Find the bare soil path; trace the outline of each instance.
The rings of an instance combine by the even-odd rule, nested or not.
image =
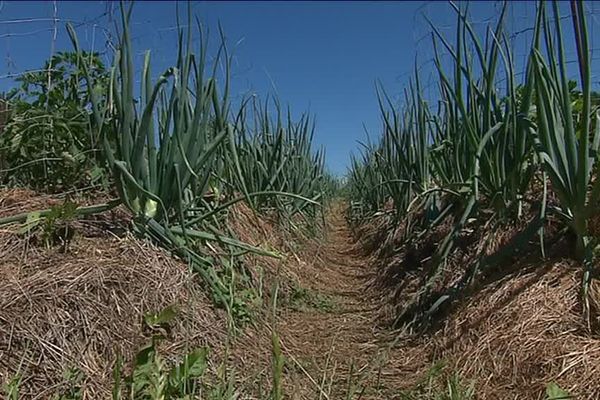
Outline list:
[[[340,204],[331,210],[328,220],[329,230],[322,246],[308,262],[314,263],[314,268],[306,268],[310,271],[319,271],[316,276],[301,277],[317,296],[327,296],[327,307],[315,307],[298,311],[289,310],[284,313],[278,327],[284,352],[288,360],[288,369],[298,370],[292,375],[294,398],[326,399],[355,398],[381,398],[383,388],[381,374],[390,375],[377,366],[377,361],[381,359],[380,352],[386,345],[380,340],[384,335],[376,329],[376,308],[368,296],[366,288],[369,271],[370,261],[355,243]]]

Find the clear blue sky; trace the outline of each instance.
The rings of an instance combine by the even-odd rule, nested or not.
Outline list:
[[[210,28],[215,39],[217,22],[222,24],[230,47],[235,55],[233,78],[234,93],[240,95],[255,92],[262,96],[274,92],[297,113],[309,109],[317,118],[316,143],[326,147],[329,167],[334,173],[343,174],[347,166],[350,152],[358,149],[357,140],[365,140],[364,124],[373,136],[377,135],[380,124],[374,86],[375,79],[379,79],[390,93],[399,94],[408,82],[416,60],[419,65],[424,65],[424,80],[430,90],[435,90],[427,62],[432,56],[430,30],[423,15],[429,18],[444,32],[451,36],[456,16],[446,2],[371,2],[193,2],[193,11]],[[13,84],[9,75],[40,67],[52,51],[71,49],[64,27],[66,20],[74,21],[84,47],[103,51],[106,40],[104,30],[111,26],[106,12],[110,5],[103,1],[77,2],[56,2],[56,13],[53,2],[0,2],[0,90],[5,90]],[[132,16],[136,51],[152,50],[156,73],[172,62],[175,49],[175,4],[171,2],[137,2]],[[533,24],[535,3],[531,2],[512,4],[508,17],[508,29],[514,33]],[[492,20],[500,8],[499,2],[479,2],[470,5],[472,18],[483,28],[487,20]],[[518,50],[528,42],[529,36],[525,33],[514,39],[517,57],[524,55]],[[53,39],[53,15],[58,17],[56,42]],[[588,8],[593,11],[600,8],[597,4],[589,3]],[[118,17],[118,4],[113,4],[114,17]],[[591,24],[598,32],[597,20]],[[180,3],[183,11],[187,3]]]

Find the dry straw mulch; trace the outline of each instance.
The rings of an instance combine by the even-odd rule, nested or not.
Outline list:
[[[172,358],[182,354],[186,346],[211,346],[211,371],[216,370],[225,353],[235,373],[239,389],[247,394],[254,393],[258,385],[269,388],[271,347],[270,329],[275,323],[287,361],[284,382],[287,395],[310,399],[320,396],[319,382],[332,384],[331,399],[345,397],[350,370],[359,393],[363,384],[370,387],[363,392],[363,399],[396,398],[428,374],[433,363],[442,360],[467,383],[475,384],[477,399],[543,399],[545,384],[554,381],[580,399],[600,399],[600,338],[589,333],[582,319],[579,292],[582,268],[562,256],[564,243],[558,242],[549,260],[519,259],[510,265],[510,273],[495,275],[455,305],[434,329],[418,336],[391,332],[381,327],[381,317],[398,305],[386,303],[399,284],[375,286],[376,277],[397,266],[406,254],[390,251],[398,237],[389,234],[389,224],[382,218],[358,231],[362,239],[354,243],[339,206],[332,210],[326,240],[308,241],[295,252],[290,234],[279,230],[272,221],[263,220],[241,205],[231,211],[231,228],[243,241],[282,252],[283,260],[247,256],[245,264],[254,285],[262,285],[264,299],[262,323],[249,327],[233,341],[227,354],[223,349],[229,341],[224,313],[215,309],[189,267],[157,247],[126,234],[118,236],[106,227],[124,221],[123,210],[115,210],[99,219],[77,222],[75,239],[65,248],[48,248],[11,228],[0,230],[0,379],[4,382],[19,370],[23,374],[22,398],[48,398],[65,388],[64,372],[74,366],[84,372],[84,399],[108,398],[112,382],[111,371],[117,352],[122,352],[128,360],[149,339],[142,331],[142,315],[174,304],[180,311],[170,338],[163,343],[165,354]],[[282,301],[296,285],[330,297],[335,307],[332,311],[280,309],[274,321],[268,314],[269,291],[274,283],[280,283]],[[27,210],[46,208],[63,200],[12,189],[0,192],[0,217]],[[481,241],[467,241],[460,258],[467,261]],[[494,237],[499,244],[509,239],[517,227]],[[600,299],[600,286],[594,283],[595,299]],[[425,242],[414,244],[417,251],[427,247]],[[477,231],[479,238],[492,233]]]
[[[18,233],[15,227],[6,227],[0,233],[0,381],[5,382],[17,373],[22,374],[21,397],[45,399],[62,391],[67,383],[64,378],[65,372],[76,367],[84,374],[83,390],[84,398],[109,398],[112,384],[112,368],[118,352],[129,361],[135,351],[149,340],[141,328],[145,313],[159,311],[168,306],[175,306],[180,312],[174,323],[171,337],[163,343],[165,354],[172,357],[182,354],[185,346],[208,346],[219,349],[227,336],[224,315],[213,309],[200,284],[186,264],[173,258],[163,250],[129,235],[118,237],[104,229],[104,221],[76,222],[74,239],[63,252],[59,247],[46,248],[27,235]],[[13,190],[2,193],[0,215],[46,208],[62,201],[50,197],[38,196],[26,191]]]
[[[459,375],[464,383],[475,385],[477,399],[543,399],[547,383],[555,382],[579,399],[600,399],[600,332],[588,329],[583,317],[580,292],[583,267],[569,258],[569,242],[558,236],[555,221],[550,221],[547,231],[547,259],[542,259],[534,249],[520,257],[501,264],[438,317],[438,322],[428,330],[415,335],[400,333],[395,339],[399,342],[390,353],[382,377],[383,386],[409,389],[430,372],[433,362],[442,361],[447,365],[446,370]],[[401,246],[399,240],[402,225],[395,229],[381,216],[356,231],[358,243],[380,243],[369,254],[374,258],[371,263],[370,299],[381,307],[378,315],[381,326],[389,323],[406,305],[406,299],[419,289],[432,251],[450,228],[443,224],[420,241]],[[457,245],[457,250],[443,272],[442,287],[449,287],[482,251],[488,254],[499,249],[519,232],[524,226],[510,226],[492,230],[485,223],[471,228],[463,245]],[[592,287],[593,318],[598,319],[600,307],[600,284],[594,279]],[[387,232],[386,239],[381,240],[382,230]]]

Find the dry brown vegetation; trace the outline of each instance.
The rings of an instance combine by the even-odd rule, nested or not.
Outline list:
[[[198,279],[191,274],[187,266],[156,247],[122,232],[117,234],[106,228],[120,223],[118,209],[100,219],[76,221],[76,235],[66,249],[56,245],[49,249],[10,228],[2,230],[0,297],[0,373],[4,382],[18,370],[24,374],[22,396],[26,398],[46,398],[62,390],[65,370],[76,367],[84,373],[84,398],[108,398],[112,381],[111,372],[117,350],[128,360],[149,339],[141,323],[144,313],[175,304],[180,313],[163,347],[170,360],[182,354],[187,346],[208,345],[211,349],[211,374],[217,374],[225,353],[243,399],[254,397],[260,384],[268,386],[271,360],[270,330],[274,327],[279,334],[286,361],[284,388],[289,398],[345,398],[350,390],[356,398],[397,398],[427,377],[436,362],[445,362],[443,377],[457,373],[465,384],[474,383],[477,399],[543,398],[545,385],[553,380],[579,398],[599,398],[600,338],[590,335],[581,317],[577,291],[581,272],[569,260],[560,258],[560,242],[548,261],[524,259],[455,304],[442,322],[419,336],[390,330],[381,321],[391,304],[382,286],[373,285],[384,264],[396,269],[385,250],[388,227],[381,218],[352,234],[343,216],[343,206],[338,204],[330,210],[325,241],[305,241],[292,252],[292,238],[269,222],[256,217],[249,209],[239,206],[231,214],[231,225],[240,238],[252,244],[281,249],[286,254],[282,261],[249,255],[246,262],[256,284],[262,279],[265,295],[256,323],[234,337],[228,334],[226,315],[212,306]],[[46,207],[59,199],[15,190],[3,191],[1,215]],[[268,306],[275,281],[281,285],[277,318],[272,320]],[[303,288],[301,302],[317,295],[320,301],[295,308],[292,299],[298,288]]]

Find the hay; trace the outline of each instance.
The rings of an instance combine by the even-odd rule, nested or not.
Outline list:
[[[434,335],[435,347],[433,351],[437,357],[444,358],[463,376],[474,381],[481,398],[489,399],[520,398],[538,398],[543,392],[545,385],[554,381],[579,399],[596,399],[600,397],[600,340],[590,335],[585,326],[580,307],[580,294],[581,271],[573,262],[561,260],[515,277],[509,277],[487,288],[465,303],[445,325],[443,329]]]
[[[384,214],[354,232],[357,241],[353,243],[339,207],[333,209],[328,222],[328,239],[292,245],[290,236],[273,222],[255,216],[249,208],[240,204],[230,212],[229,225],[240,239],[255,245],[273,249],[287,249],[282,260],[246,254],[244,264],[255,285],[263,285],[263,307],[256,325],[248,327],[236,338],[227,336],[225,316],[213,307],[187,266],[156,247],[127,235],[116,237],[105,224],[123,223],[122,209],[93,220],[77,222],[76,236],[64,253],[58,248],[48,249],[6,228],[0,235],[0,379],[5,382],[19,370],[23,375],[22,398],[47,398],[62,391],[66,384],[63,373],[74,366],[84,372],[83,398],[108,398],[112,382],[111,371],[117,350],[130,359],[137,348],[148,342],[140,324],[144,314],[174,304],[181,309],[163,353],[172,358],[182,354],[186,346],[211,346],[211,372],[227,353],[228,373],[235,373],[237,393],[258,395],[258,386],[269,387],[271,355],[270,331],[273,323],[280,337],[282,348],[288,361],[284,382],[286,393],[312,399],[318,391],[311,379],[319,382],[325,377],[333,383],[332,399],[344,397],[351,365],[362,373],[360,384],[369,385],[363,399],[393,398],[426,377],[433,364],[441,360],[466,383],[475,384],[477,399],[542,398],[546,384],[553,381],[583,400],[600,398],[600,338],[589,333],[581,315],[579,296],[581,270],[574,262],[561,258],[566,245],[558,241],[550,251],[551,261],[523,257],[486,281],[454,305],[440,325],[420,336],[381,329],[382,310],[391,311],[390,297],[406,279],[395,275],[396,283],[378,287],[374,276],[397,269],[407,254],[395,248],[401,240],[401,226],[390,232],[390,220]],[[295,284],[329,295],[337,301],[335,312],[280,310],[274,321],[269,315],[270,289],[278,282],[282,300]],[[485,227],[472,229],[478,240],[466,242],[457,259],[467,260],[479,252],[496,250],[522,227],[513,226],[492,237]],[[61,200],[14,190],[0,196],[0,216],[48,206]],[[592,305],[597,319],[600,306],[600,285],[594,280]],[[425,257],[427,242],[413,243],[415,257]],[[447,227],[423,240],[435,241],[444,234]],[[480,242],[490,237],[492,245],[484,248]],[[387,352],[387,346],[394,341],[396,345]],[[452,283],[453,275],[443,282]]]
[[[26,398],[47,398],[62,392],[69,385],[63,374],[74,367],[83,373],[83,398],[108,398],[113,383],[112,370],[117,353],[124,355],[125,361],[130,361],[136,350],[150,340],[143,332],[142,319],[146,313],[174,305],[180,310],[169,339],[163,343],[163,354],[173,359],[182,355],[186,347],[207,346],[211,348],[211,375],[215,374],[226,354],[228,373],[235,371],[237,390],[246,393],[256,392],[258,378],[264,381],[270,370],[271,347],[269,322],[264,324],[270,314],[269,304],[273,285],[278,284],[280,301],[289,296],[295,286],[301,283],[307,275],[318,277],[319,260],[314,253],[321,244],[314,241],[300,245],[271,220],[259,217],[246,205],[238,204],[229,211],[227,226],[242,241],[267,249],[285,249],[282,260],[248,253],[243,257],[243,267],[251,280],[250,285],[261,291],[263,308],[253,309],[257,322],[234,337],[228,334],[226,316],[223,311],[214,309],[199,279],[192,274],[186,264],[176,260],[168,253],[126,232],[130,217],[127,211],[120,208],[71,223],[75,231],[75,238],[66,246],[47,249],[37,237],[18,233],[18,226],[6,227],[0,233],[0,380],[6,382],[17,373],[22,374],[21,397]],[[24,189],[0,190],[0,217],[46,208],[64,203],[64,198],[37,194]],[[291,251],[292,244],[314,254],[312,258],[299,256]],[[97,198],[76,198],[76,202],[82,205],[103,202]]]
[[[5,228],[0,234],[0,381],[5,382],[17,373],[22,374],[21,397],[26,398],[48,398],[61,391],[66,383],[63,374],[70,369],[79,369],[84,375],[82,386],[84,398],[108,398],[112,383],[111,371],[118,351],[129,361],[137,349],[148,342],[142,331],[142,318],[146,313],[160,310],[174,304],[180,311],[173,325],[172,337],[163,344],[169,357],[181,355],[186,347],[207,345],[217,349],[226,341],[225,317],[215,311],[202,291],[198,281],[185,264],[174,259],[167,253],[144,241],[137,240],[129,235],[119,238],[103,230],[87,236],[91,230],[77,223],[75,238],[64,253],[57,248],[47,249],[30,241],[27,237]],[[12,191],[2,197],[4,206],[0,215],[10,212],[43,208],[59,201],[39,196],[31,196],[26,192]],[[20,196],[23,201],[13,202],[9,200]]]
[[[474,383],[477,399],[543,398],[546,385],[553,381],[579,399],[600,399],[600,338],[591,333],[583,320],[580,293],[582,267],[569,259],[569,243],[559,235],[557,221],[550,220],[546,226],[547,253],[548,259],[541,259],[535,243],[531,243],[531,250],[518,258],[495,267],[442,314],[437,316],[437,323],[430,326],[430,330],[416,334],[398,333],[398,344],[390,352],[381,379],[383,386],[399,389],[410,389],[429,373],[433,363],[442,360],[448,372],[457,373],[465,383]],[[450,224],[443,224],[419,240],[407,244],[398,239],[402,224],[393,230],[379,218],[356,230],[366,236],[358,236],[358,243],[371,243],[379,241],[379,247],[371,250],[370,299],[379,306],[379,326],[387,326],[406,306],[406,301],[422,287],[423,276],[427,275],[427,263],[432,251],[450,228]],[[524,228],[525,222],[493,230],[488,224],[482,223],[470,227],[443,272],[438,290],[449,287],[480,254],[488,255],[500,249]],[[592,281],[592,308],[596,327],[600,308],[600,283]],[[386,229],[386,240],[373,240],[382,236],[378,229]]]

